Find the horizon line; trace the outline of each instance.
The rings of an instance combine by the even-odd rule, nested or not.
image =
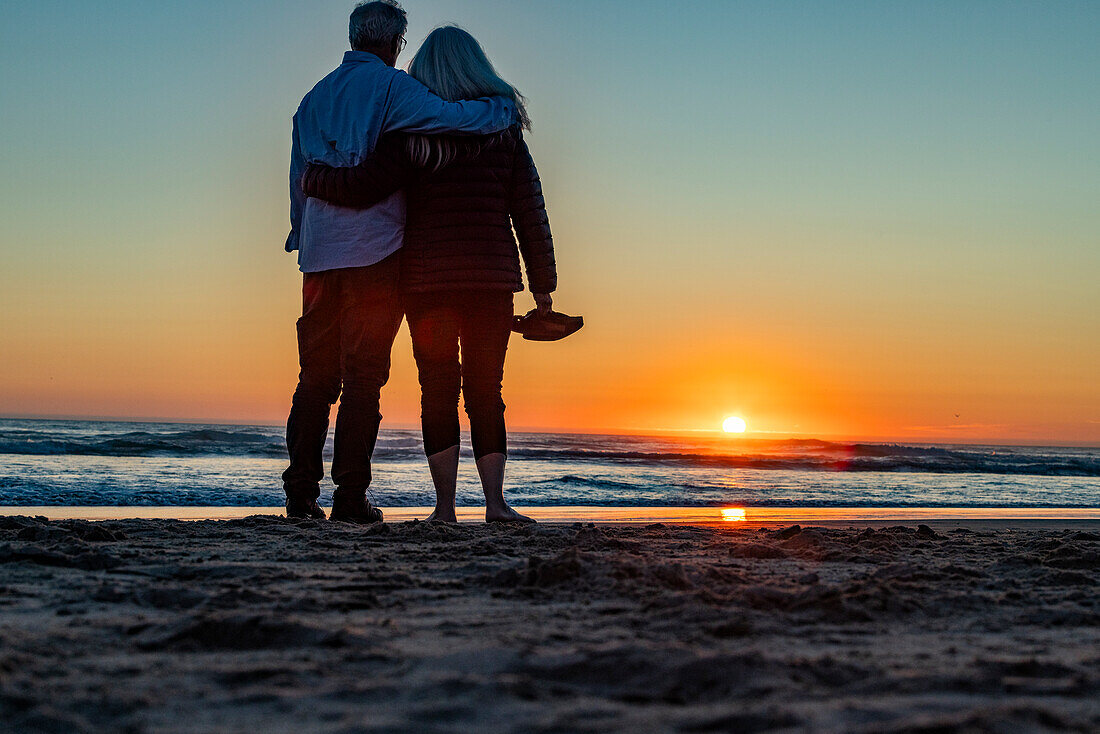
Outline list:
[[[1048,439],[1016,439],[1013,443],[1006,439],[978,438],[967,441],[945,437],[928,437],[871,436],[854,434],[820,434],[768,431],[748,431],[743,434],[728,434],[718,429],[654,428],[602,428],[582,431],[559,428],[521,426],[509,429],[510,433],[588,436],[616,436],[659,437],[665,435],[703,434],[708,437],[723,438],[732,442],[751,440],[756,441],[781,440],[820,440],[832,443],[898,443],[964,446],[1078,448],[1100,448],[1100,442],[1084,440],[1059,442]],[[151,423],[193,425],[255,426],[276,427],[285,425],[282,421],[214,420],[172,417],[120,416],[25,414],[0,412],[0,420],[77,421],[114,423]],[[381,428],[395,430],[420,430],[420,425],[398,423]]]

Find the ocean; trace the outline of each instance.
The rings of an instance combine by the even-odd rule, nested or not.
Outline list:
[[[512,433],[506,495],[515,506],[701,507],[735,505],[746,507],[865,507],[1100,508],[1100,448],[858,443],[803,439],[765,440],[715,436],[677,437]],[[45,420],[0,420],[0,506],[277,506],[283,503],[280,474],[286,465],[282,426],[264,426]],[[434,498],[418,431],[383,429],[375,455],[374,501],[382,507],[431,506]],[[466,435],[457,504],[474,508],[483,503]],[[330,499],[332,486],[324,481],[322,501]],[[330,436],[325,457],[332,457]]]

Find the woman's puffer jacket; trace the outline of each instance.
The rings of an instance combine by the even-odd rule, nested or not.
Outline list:
[[[302,179],[304,194],[351,208],[367,208],[403,188],[407,199],[405,239],[401,257],[403,291],[412,292],[467,289],[523,291],[519,257],[522,252],[529,286],[534,293],[550,293],[556,289],[556,271],[552,239],[538,172],[518,126],[499,134],[485,137],[451,136],[445,138],[457,152],[451,162],[435,171],[411,162],[405,134],[384,135],[373,153],[357,166],[340,168],[310,163]]]

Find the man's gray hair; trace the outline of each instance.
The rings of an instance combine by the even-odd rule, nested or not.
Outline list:
[[[374,0],[370,2],[362,2],[351,13],[349,24],[349,41],[353,50],[385,49],[392,45],[396,38],[403,35],[407,28],[407,14],[396,0]]]

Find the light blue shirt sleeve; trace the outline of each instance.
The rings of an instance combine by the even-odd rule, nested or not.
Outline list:
[[[468,101],[448,102],[429,91],[423,84],[403,72],[393,75],[389,97],[390,103],[386,113],[383,132],[399,130],[410,132],[430,134],[443,133],[492,134],[510,127],[516,120],[514,102],[501,96]]]
[[[300,146],[298,126],[298,117],[296,113],[293,120],[289,178],[290,200],[290,213],[291,229],[285,244],[285,251],[291,252],[299,249],[299,241],[302,212],[306,198],[301,188],[301,178],[304,172],[306,164]]]

